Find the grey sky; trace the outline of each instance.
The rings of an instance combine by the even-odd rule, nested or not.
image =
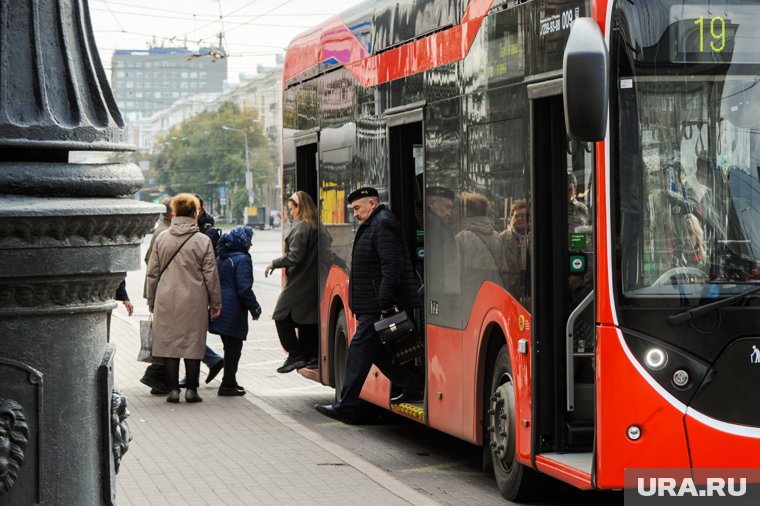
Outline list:
[[[145,49],[151,44],[170,46],[186,46],[190,49],[218,44],[218,33],[225,33],[224,44],[230,56],[228,62],[228,80],[238,81],[238,73],[254,73],[257,64],[274,65],[276,53],[283,53],[294,36],[318,24],[329,17],[361,2],[361,0],[115,0],[89,0],[93,28],[103,63],[110,76],[111,55],[114,49]]]

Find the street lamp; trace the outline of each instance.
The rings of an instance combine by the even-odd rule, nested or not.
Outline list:
[[[253,204],[253,185],[252,174],[250,170],[249,152],[248,143],[248,134],[247,130],[234,128],[227,126],[222,126],[221,129],[228,131],[234,131],[243,133],[244,137],[245,156],[246,168],[246,187],[248,196],[248,200],[249,206]]]

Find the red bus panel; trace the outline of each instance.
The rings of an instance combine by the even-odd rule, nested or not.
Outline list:
[[[690,468],[690,461],[684,425],[684,407],[680,409],[665,399],[642,374],[629,353],[619,330],[608,326],[599,326],[596,355],[597,407],[597,466],[596,485],[600,488],[623,488],[625,468],[649,468],[654,466],[665,468]],[[642,436],[634,442],[627,437],[627,429],[633,425],[639,426]]]

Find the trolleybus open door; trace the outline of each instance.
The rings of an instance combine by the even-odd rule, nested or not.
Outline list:
[[[386,110],[385,114],[388,131],[388,149],[390,176],[389,186],[390,194],[388,199],[391,209],[400,221],[405,242],[420,284],[421,297],[424,297],[424,171],[423,114],[424,101]],[[425,354],[424,350],[425,334],[424,310],[415,309],[414,316],[418,334],[414,340],[404,344],[394,352],[398,361],[418,370],[418,377],[425,377]],[[405,408],[402,412],[424,421],[423,403],[418,403],[417,411]]]
[[[594,264],[593,176],[594,172],[593,143],[571,141],[566,135],[560,79],[529,88],[533,109],[533,192],[532,214],[533,220],[533,320],[534,401],[533,405],[534,429],[533,448],[537,467],[544,471],[549,467],[577,470],[586,475],[585,485],[589,486],[592,474],[595,420],[594,379],[595,317],[593,268]]]
[[[295,149],[295,180],[290,183],[293,187],[290,192],[283,195],[286,203],[292,193],[296,191],[302,191],[308,194],[316,205],[318,217],[321,206],[318,191],[319,153],[319,127],[297,132],[293,135],[293,142]],[[299,374],[314,381],[319,381],[320,371],[303,367],[298,370]],[[320,296],[315,293],[316,299],[311,302],[319,308]],[[323,350],[318,344],[317,357],[322,357]],[[283,212],[287,213],[287,206],[283,205]],[[284,192],[288,192],[288,188],[283,188]],[[317,363],[321,365],[322,361],[318,359]]]
[[[595,350],[596,346],[595,283],[594,142],[602,140],[606,133],[609,95],[607,49],[599,27],[592,18],[579,18],[573,23],[564,54],[562,79],[528,85],[528,94],[532,102],[533,202],[533,286],[532,317],[534,332],[533,360],[534,390],[533,417],[534,421],[533,452],[536,467],[543,472],[556,475],[582,488],[590,488],[594,482],[596,412],[595,389]]]
[[[296,152],[295,183],[295,191],[305,191],[311,198],[319,208],[318,186],[317,184],[318,178],[318,169],[319,151],[318,147],[319,135],[318,129],[306,130],[308,131],[299,132],[294,135],[294,140]],[[286,199],[290,195],[285,195]]]

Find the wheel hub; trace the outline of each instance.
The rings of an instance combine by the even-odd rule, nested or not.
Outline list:
[[[511,379],[507,378],[508,379],[496,389],[490,400],[489,419],[489,426],[491,450],[498,459],[504,464],[506,468],[510,467],[512,454],[510,440],[515,436],[510,432],[512,425],[510,418],[514,412],[514,397]]]

